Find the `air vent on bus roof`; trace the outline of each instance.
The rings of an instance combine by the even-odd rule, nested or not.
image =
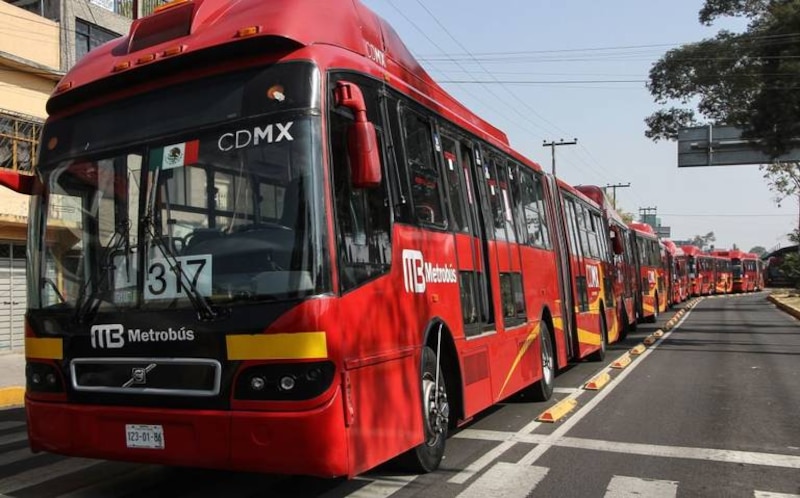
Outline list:
[[[167,41],[189,35],[196,6],[195,2],[186,2],[138,20],[132,29],[129,46],[129,54]]]

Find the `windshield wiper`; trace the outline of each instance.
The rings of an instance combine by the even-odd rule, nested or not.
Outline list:
[[[119,223],[107,244],[102,249],[102,254],[98,262],[99,266],[83,284],[80,288],[76,302],[75,320],[80,323],[89,315],[94,313],[101,301],[98,297],[103,291],[107,290],[108,271],[116,268],[111,259],[116,252],[124,247],[126,264],[130,264],[128,258],[130,221],[126,219]],[[91,285],[91,293],[85,294]]]
[[[198,318],[202,320],[209,321],[222,318],[220,310],[210,304],[197,288],[195,279],[190,278],[172,251],[171,247],[158,235],[154,232],[153,227],[152,215],[149,213],[142,221],[148,236],[156,245],[167,263],[169,269],[173,272],[180,283],[187,292],[187,296],[198,314]]]

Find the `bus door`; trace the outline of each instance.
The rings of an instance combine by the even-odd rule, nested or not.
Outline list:
[[[581,230],[585,231],[583,224],[588,222],[585,216],[584,208],[572,198],[567,196],[562,196],[563,207],[565,216],[565,222],[569,244],[569,257],[573,286],[574,311],[576,318],[576,326],[572,332],[572,338],[575,350],[575,357],[580,357],[579,345],[580,347],[579,330],[591,326],[589,322],[590,313],[590,277],[595,277],[587,273],[587,264],[584,259],[581,237]],[[597,289],[599,285],[596,277],[591,279],[592,283],[591,288]]]
[[[546,194],[549,198],[548,202],[553,211],[550,215],[550,219],[555,220],[553,227],[555,233],[553,237],[554,247],[557,257],[557,268],[559,284],[559,294],[561,302],[560,310],[562,322],[562,333],[567,345],[568,357],[574,357],[579,353],[576,349],[577,328],[574,311],[576,300],[572,292],[572,285],[573,277],[570,262],[570,245],[567,240],[568,236],[564,220],[565,212],[560,200],[561,196],[555,178],[550,176],[544,176],[546,188]]]
[[[486,202],[476,182],[476,175],[480,158],[479,152],[467,141],[459,139],[456,135],[444,133],[440,134],[443,164],[442,170],[446,181],[454,233],[456,253],[456,267],[459,277],[462,317],[465,337],[469,339],[496,332],[494,297],[497,284],[492,277],[490,262],[493,258],[487,234],[485,220],[480,214],[486,211]],[[464,409],[466,414],[470,414],[494,402],[490,372],[490,352],[487,345],[473,345],[468,345],[462,357],[464,376]]]

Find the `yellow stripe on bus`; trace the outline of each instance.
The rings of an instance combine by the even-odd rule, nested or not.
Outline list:
[[[35,359],[46,359],[59,360],[63,359],[63,340],[60,338],[47,338],[25,337],[25,352],[26,358]]]
[[[592,345],[599,346],[601,343],[601,338],[599,333],[591,332],[587,330],[579,328],[578,331],[578,337],[579,343]]]
[[[300,333],[265,334],[241,335],[230,335],[226,337],[228,360],[285,360],[308,359],[319,359],[328,357],[326,332],[302,332]]]
[[[524,355],[533,343],[538,338],[540,331],[540,321],[531,330],[519,350],[509,371],[502,387],[498,395],[498,399],[500,399],[513,373]]]

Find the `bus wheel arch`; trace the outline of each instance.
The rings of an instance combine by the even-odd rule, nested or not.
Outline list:
[[[539,332],[538,336],[540,349],[539,360],[542,370],[542,377],[536,382],[530,385],[526,390],[535,401],[548,401],[552,395],[554,388],[554,380],[558,370],[559,361],[556,353],[555,332],[549,311],[546,307],[542,312],[539,324]]]
[[[601,301],[599,309],[600,346],[600,348],[596,351],[588,356],[588,359],[592,361],[602,361],[605,357],[608,341],[608,329],[605,314],[605,308],[603,302]]]
[[[446,440],[451,429],[455,427],[458,420],[463,417],[463,407],[460,376],[455,345],[449,329],[439,320],[431,323],[425,333],[419,365],[422,411],[424,436],[423,442],[398,457],[397,464],[404,470],[416,473],[426,473],[434,471],[438,468],[444,455]]]

